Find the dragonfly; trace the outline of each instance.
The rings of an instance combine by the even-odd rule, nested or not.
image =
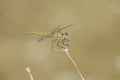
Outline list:
[[[57,42],[56,45],[60,48],[64,49],[69,46],[68,42],[70,41],[70,38],[67,32],[62,32],[62,30],[63,30],[74,25],[75,24],[72,24],[68,25],[64,27],[59,26],[54,29],[54,30],[49,33],[51,34],[45,35],[40,35],[40,36],[37,41],[38,42],[40,42],[47,38],[55,37],[55,40],[52,40],[52,51],[54,51],[54,47],[53,46],[54,42],[58,41]]]

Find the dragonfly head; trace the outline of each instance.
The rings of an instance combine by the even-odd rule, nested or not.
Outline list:
[[[68,34],[69,33],[63,33],[63,39],[65,42],[69,42],[70,38]]]

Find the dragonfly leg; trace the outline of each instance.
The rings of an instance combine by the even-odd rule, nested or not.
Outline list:
[[[57,39],[56,39],[52,41],[52,53],[54,50],[54,45],[53,45],[55,41],[59,40]]]
[[[70,46],[67,44],[65,44],[63,38],[62,40],[62,44],[66,46]]]
[[[60,45],[61,40],[59,39],[57,43],[57,46],[64,49],[64,47]]]

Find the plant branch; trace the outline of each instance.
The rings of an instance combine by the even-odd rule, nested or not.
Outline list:
[[[77,70],[81,79],[81,80],[85,80],[83,76],[82,77],[82,73],[81,73],[79,68],[78,67],[76,63],[68,51],[68,49],[66,48],[62,50],[53,49],[55,50],[53,51],[64,51],[66,53],[68,57],[72,62]]]
[[[31,80],[34,80],[30,70],[30,67],[28,67],[24,69],[28,72],[28,73],[30,77]]]

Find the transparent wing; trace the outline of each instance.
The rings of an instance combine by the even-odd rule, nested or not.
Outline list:
[[[53,35],[41,35],[37,41],[38,42],[39,42],[47,38],[53,37]]]
[[[45,39],[46,38],[48,38],[44,35],[41,35],[37,41],[38,42],[39,42]]]
[[[64,27],[60,28],[61,26],[60,25],[53,30],[52,33],[56,32],[69,27],[73,26],[75,24],[72,24],[68,25]]]
[[[68,25],[59,29],[60,30],[73,26],[75,24],[72,24]]]
[[[53,33],[57,31],[57,29],[58,31],[61,26],[59,26],[55,28],[52,32]]]

